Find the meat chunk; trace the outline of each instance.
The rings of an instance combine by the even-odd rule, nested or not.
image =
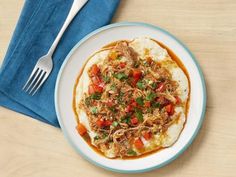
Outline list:
[[[126,42],[118,42],[114,49],[118,52],[120,53],[124,56],[129,60],[137,61],[138,54],[134,51],[134,49],[128,46]]]

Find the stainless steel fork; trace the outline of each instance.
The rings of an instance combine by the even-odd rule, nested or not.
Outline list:
[[[23,87],[22,90],[23,90],[33,96],[46,80],[51,72],[53,67],[53,65],[52,56],[63,34],[70,23],[74,17],[78,12],[84,5],[89,0],[74,0],[68,15],[62,27],[53,43],[48,52],[48,53],[40,58],[39,59],[36,64],[27,81]]]

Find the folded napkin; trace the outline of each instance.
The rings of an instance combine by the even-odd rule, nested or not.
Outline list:
[[[119,3],[119,0],[89,0],[76,16],[64,34],[53,56],[54,67],[46,82],[33,97],[22,91],[23,86],[27,80],[38,59],[45,54],[46,54],[58,33],[64,22],[72,4],[73,0],[26,0],[22,12],[11,41],[3,63],[0,70],[0,105],[30,116],[34,118],[50,124],[59,127],[55,111],[54,102],[54,92],[55,84],[58,72],[63,61],[69,52],[76,43],[87,34],[96,29],[109,23]]]

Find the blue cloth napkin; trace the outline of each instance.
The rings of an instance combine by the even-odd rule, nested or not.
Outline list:
[[[0,70],[0,105],[18,112],[25,114],[34,118],[50,124],[59,127],[54,105],[54,92],[55,84],[58,72],[63,61],[69,52],[76,43],[87,34],[96,29],[109,23],[119,3],[119,0],[89,0],[85,6],[80,11],[74,19],[64,34],[53,56],[54,67],[49,77],[46,82],[36,94],[32,97],[25,93],[21,90],[24,84],[27,80],[38,59],[47,52],[53,42],[65,20],[73,1],[71,0],[26,0],[22,12],[11,41],[3,63]]]

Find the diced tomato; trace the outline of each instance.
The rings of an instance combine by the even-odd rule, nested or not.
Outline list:
[[[110,126],[112,123],[112,121],[110,120],[105,120],[104,125],[105,126]]]
[[[140,149],[144,147],[144,145],[141,139],[140,138],[136,138],[138,139],[135,139],[134,144],[137,149]]]
[[[99,66],[98,68],[97,64],[93,64],[91,68],[91,74],[94,76],[98,75],[100,71]]]
[[[134,111],[132,110],[136,107],[138,107],[138,103],[133,99],[131,99],[130,104],[125,108],[125,112],[129,112]]]
[[[173,104],[167,104],[169,105],[165,106],[166,110],[169,115],[173,115],[174,113],[174,108]]]
[[[90,95],[94,93],[95,93],[95,89],[94,89],[93,85],[89,85],[88,92]]]
[[[135,125],[139,122],[138,121],[137,117],[132,117],[134,118],[130,118],[132,119],[130,120],[133,125]]]
[[[98,85],[95,85],[94,83],[93,87],[95,92],[102,93],[103,91],[103,87],[102,87]]]
[[[119,64],[121,68],[124,68],[126,66],[126,62],[120,62],[120,64]]]
[[[96,125],[101,128],[102,127],[105,125],[105,121],[103,119],[99,119],[96,121]]]
[[[138,82],[142,75],[142,72],[138,69],[136,69],[132,71],[132,75],[133,79],[132,78],[131,85],[134,87],[136,87],[137,82]]]
[[[161,92],[165,91],[166,87],[164,83],[163,82],[159,84],[157,88],[157,91]]]
[[[103,91],[103,87],[100,86],[95,84],[91,84],[90,86],[89,84],[88,93],[91,94],[92,94],[96,92],[98,93],[102,93]]]
[[[102,81],[98,76],[93,76],[91,79],[94,84],[98,85],[103,82]]]
[[[94,86],[94,90],[100,93],[102,92],[105,87],[106,84],[96,76],[92,78],[92,82],[94,83],[93,88]]]
[[[135,80],[139,80],[141,78],[142,74],[142,73],[139,69],[135,69],[134,71],[133,69],[133,77]]]
[[[152,136],[151,132],[145,131],[147,132],[144,132],[143,136],[145,140],[150,140]]]
[[[81,136],[85,135],[87,132],[87,130],[83,124],[79,123],[76,128],[78,132]]]
[[[101,128],[102,127],[106,126],[110,126],[112,123],[112,121],[110,120],[105,120],[101,118],[96,121],[97,126]]]
[[[180,104],[182,102],[180,98],[177,96],[175,96],[176,102],[176,104]]]
[[[125,112],[127,112],[127,113],[132,111],[133,109],[134,108],[130,105],[129,105],[125,108]]]
[[[138,105],[138,103],[136,101],[132,101],[131,104],[132,107],[137,107]]]
[[[144,103],[145,107],[150,107],[151,106],[151,102],[149,101],[147,101]]]
[[[103,88],[104,89],[106,84],[103,82],[101,82],[98,86]]]
[[[138,103],[137,102],[133,102],[132,105],[133,107],[137,107],[138,105]]]
[[[165,107],[167,112],[170,113],[171,112],[173,108],[172,109],[173,105],[171,104],[169,104]]]

